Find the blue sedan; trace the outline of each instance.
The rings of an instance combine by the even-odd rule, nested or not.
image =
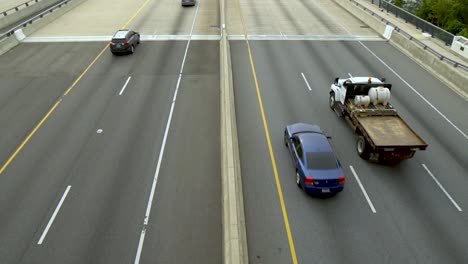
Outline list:
[[[327,137],[318,125],[314,125],[302,123],[296,123],[286,127],[284,134],[284,143],[288,148],[294,163],[296,171],[296,182],[299,187],[309,194],[334,194],[342,191],[344,187],[345,179],[341,165],[337,158],[329,141],[329,137]]]

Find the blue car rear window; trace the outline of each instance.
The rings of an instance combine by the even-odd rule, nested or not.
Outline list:
[[[334,155],[332,152],[308,152],[306,155],[307,161],[307,165],[308,169],[317,170],[329,170],[338,168],[338,165]]]

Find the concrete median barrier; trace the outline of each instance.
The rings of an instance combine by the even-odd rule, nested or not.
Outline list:
[[[248,254],[246,232],[245,220],[241,174],[235,109],[234,92],[232,76],[232,69],[229,43],[227,36],[225,22],[225,0],[220,0],[221,31],[220,52],[220,74],[221,126],[221,149],[222,205],[223,245],[223,264],[248,264]]]

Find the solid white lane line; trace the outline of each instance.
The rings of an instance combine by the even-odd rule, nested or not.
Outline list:
[[[186,47],[180,70],[178,79],[171,106],[168,119],[165,130],[157,164],[152,185],[144,218],[142,230],[140,236],[139,242],[135,259],[134,264],[139,264],[146,233],[146,230],[148,225],[156,187],[162,162],[164,152],[168,135],[169,129],[171,124],[173,113],[175,106],[177,96],[179,89],[183,71],[191,39],[189,37]],[[199,0],[190,32],[190,35],[192,35],[198,12],[202,0]]]
[[[58,213],[69,191],[71,187],[71,185],[68,185],[57,207],[54,212],[45,229],[37,244],[40,245],[42,244],[50,228],[54,221],[54,220]]]
[[[350,78],[354,78],[353,77],[349,72],[348,75]]]
[[[462,210],[460,207],[450,195],[441,184],[437,179],[427,167],[425,164],[422,164],[423,167],[436,183],[439,187],[444,193],[456,208],[458,211],[462,212]]]
[[[370,199],[368,195],[359,178],[353,167],[354,166],[349,166],[353,174],[365,197],[373,213],[376,213],[376,211],[371,200]]]
[[[306,84],[309,90],[309,91],[313,91],[312,90],[304,74],[301,72],[302,78],[303,76],[304,81]]]
[[[364,48],[376,58],[393,73],[422,99],[433,109],[455,129],[468,140],[468,135],[465,133],[441,112],[431,103],[421,94],[411,85],[405,80],[394,70],[381,59],[366,46],[361,42],[359,42]]]
[[[465,133],[459,128],[441,112],[431,103],[421,94],[411,85],[405,80],[394,70],[379,57],[360,41],[359,40],[360,45],[361,45],[371,54],[385,66],[412,90],[433,109],[455,129],[468,140],[468,135]],[[338,23],[344,30],[350,34],[351,34],[349,30],[345,27],[339,23]]]
[[[122,95],[125,89],[131,78],[131,76],[129,76],[127,80],[121,90],[119,94],[120,95]]]

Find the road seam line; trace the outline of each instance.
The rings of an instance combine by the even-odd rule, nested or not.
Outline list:
[[[122,95],[125,89],[131,78],[131,76],[129,76],[120,92],[119,95]]]
[[[301,72],[301,74],[305,83],[306,83],[307,87],[309,90],[309,91],[313,91],[312,90],[308,82],[308,81],[305,76],[304,73]]]
[[[149,219],[154,198],[155,190],[156,187],[163,156],[170,127],[175,106],[176,100],[180,85],[181,80],[186,58],[191,40],[189,39],[187,43],[183,59],[181,65],[177,82],[176,87],[172,101],[168,119],[166,126],[162,143],[155,172],[146,210],[137,250],[135,258],[134,264],[139,264],[141,256],[146,234],[146,230],[149,222]],[[201,0],[199,0],[192,25],[190,35],[192,35],[195,23],[197,18],[198,12],[201,2]]]
[[[55,210],[46,227],[44,231],[37,244],[40,245],[42,244],[47,234],[57,215],[70,189],[71,189],[71,185],[68,185],[58,205]]]
[[[353,167],[354,166],[349,166],[353,174],[365,197],[373,213],[377,213],[376,212],[375,208],[367,193],[358,176]]]
[[[432,173],[425,164],[422,164],[422,166],[426,171],[429,174],[439,187],[444,193],[446,196],[452,203],[456,208],[458,211],[462,212],[462,210],[458,204],[456,202],[446,190],[438,180]]]

